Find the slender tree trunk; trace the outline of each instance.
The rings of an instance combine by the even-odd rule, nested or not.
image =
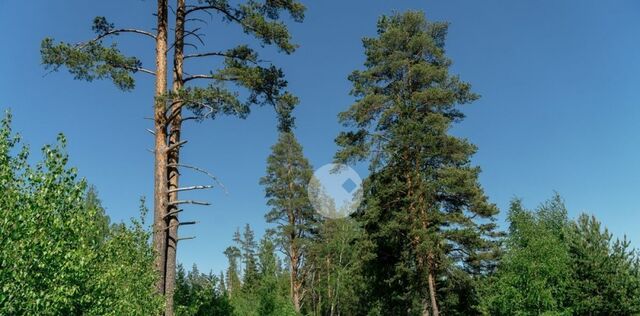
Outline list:
[[[289,238],[290,277],[290,296],[296,313],[300,314],[301,304],[301,297],[300,292],[302,285],[299,276],[299,263],[301,259],[301,255],[297,243],[297,235],[298,229],[296,224],[297,220],[295,210],[289,199],[288,218],[289,224],[292,229]],[[294,199],[293,193],[294,191],[293,182],[289,182],[288,187],[291,194],[291,199]],[[291,176],[293,166],[290,164],[287,171],[289,179]]]
[[[436,289],[435,280],[433,272],[433,264],[429,264],[428,278],[428,282],[430,298],[432,311],[433,316],[439,316],[439,310],[436,297]]]
[[[166,58],[167,40],[167,0],[158,0],[157,5],[156,69],[156,76],[154,108],[155,147],[154,178],[154,214],[153,247],[155,254],[154,266],[159,276],[156,285],[157,292],[163,295],[165,294],[165,284],[166,272],[165,268],[166,254],[166,236],[167,234],[165,217],[167,206],[167,161],[166,156],[167,140],[166,117],[165,113],[166,109],[166,103],[163,98],[166,91],[167,83],[167,62]]]
[[[333,296],[331,290],[331,280],[330,278],[331,274],[330,265],[331,267],[331,262],[330,257],[326,257],[327,285],[327,301],[329,304],[329,316],[333,316],[334,312],[334,307]]]
[[[172,98],[170,130],[169,137],[169,146],[177,144],[180,140],[182,117],[182,103],[177,97],[178,93],[183,87],[183,61],[185,10],[185,0],[176,0],[176,15],[173,74],[173,87],[174,97]],[[169,226],[167,240],[166,276],[166,305],[165,316],[174,316],[174,301],[173,297],[175,288],[176,266],[176,260],[179,222],[177,214],[177,205],[169,205],[167,211],[173,214],[168,217],[167,225]],[[177,189],[179,186],[179,171],[177,165],[179,161],[180,148],[177,147],[168,153],[168,163],[173,166],[168,168],[168,189]],[[177,201],[178,197],[178,191],[169,192],[168,198],[169,202]]]
[[[422,313],[421,311],[422,316],[429,316],[430,314],[431,307],[429,302],[430,302],[429,292],[428,288],[423,291],[422,292],[422,297],[421,301],[422,307]],[[421,278],[425,273],[426,267],[424,263],[424,257],[419,254],[417,254],[417,268],[418,274]],[[419,239],[415,238],[414,243],[418,243]]]
[[[419,215],[414,202],[414,189],[413,185],[412,174],[408,173],[406,176],[407,186],[407,198],[410,202],[408,207],[410,213],[420,220],[421,228],[426,231],[427,228],[424,216],[426,215],[422,211]],[[424,257],[420,251],[419,246],[421,241],[419,237],[415,236],[412,241],[412,242],[417,260],[417,271],[420,278],[424,275],[425,270],[429,270],[426,267]],[[427,289],[423,291],[423,296],[421,300],[422,307],[421,316],[430,316],[430,307],[429,300],[430,290]],[[411,161],[408,154],[404,154],[405,161]],[[421,201],[420,197],[418,197],[418,207],[421,207],[420,203]],[[417,216],[422,214],[422,218]],[[415,169],[417,167],[413,166],[411,167]],[[420,281],[423,285],[422,281]]]
[[[428,301],[429,300],[425,297],[423,297],[422,302],[422,316],[430,316],[430,309]]]
[[[299,256],[298,249],[292,243],[290,246],[290,250],[291,258],[290,262],[291,268],[290,277],[291,295],[295,311],[300,314],[301,305],[300,302],[300,294],[301,286],[299,278],[299,272],[298,268],[299,260]]]

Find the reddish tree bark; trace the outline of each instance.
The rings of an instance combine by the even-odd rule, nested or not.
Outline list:
[[[166,227],[165,214],[167,207],[167,167],[166,150],[167,146],[166,142],[167,136],[164,95],[167,87],[167,61],[166,57],[167,43],[167,26],[168,12],[167,0],[158,0],[157,5],[157,25],[156,48],[156,78],[154,98],[154,122],[155,144],[154,181],[154,214],[153,247],[155,254],[154,264],[159,276],[156,286],[157,293],[165,295],[165,279],[166,277],[165,264],[166,252],[165,254],[167,232]]]

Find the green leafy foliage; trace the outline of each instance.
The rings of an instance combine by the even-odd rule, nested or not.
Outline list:
[[[521,203],[517,200],[512,203],[508,217],[510,224],[509,234],[506,243],[506,250],[495,278],[491,279],[482,303],[483,309],[489,315],[569,315],[573,312],[566,304],[568,291],[571,279],[571,261],[566,241],[567,212],[560,200],[556,198],[540,207],[536,212],[530,212],[523,209]]]
[[[27,165],[28,149],[24,147],[15,152],[19,139],[11,134],[10,116],[6,116],[0,128],[0,192],[0,260],[0,314],[59,315],[83,314],[90,315],[147,315],[156,313],[162,305],[162,300],[152,292],[155,279],[152,267],[152,255],[147,243],[149,236],[139,222],[130,227],[119,225],[107,227],[108,221],[94,191],[88,190],[85,180],[78,180],[74,169],[67,168],[67,156],[64,151],[65,138],[60,134],[57,145],[43,147],[43,161],[33,166]]]
[[[365,303],[370,290],[368,286],[364,271],[364,263],[372,258],[371,246],[358,222],[351,218],[338,218],[336,219],[326,219],[320,224],[319,233],[317,237],[310,246],[310,252],[307,264],[310,270],[307,285],[310,292],[306,299],[307,313],[315,315],[365,315],[369,311]]]
[[[91,304],[87,313],[91,315],[146,315],[157,313],[162,305],[162,298],[156,294],[153,287],[156,276],[152,267],[153,253],[148,243],[151,234],[144,228],[144,216],[146,209],[142,206],[143,211],[140,220],[132,219],[132,225],[116,224],[111,226],[109,233],[98,254],[89,284],[93,293],[100,293],[97,297],[91,299]]]
[[[260,276],[257,294],[259,298],[259,305],[257,311],[257,315],[266,316],[293,316],[297,315],[288,296],[288,289],[285,282],[287,280],[283,273],[279,260],[276,255],[274,242],[267,236],[261,240],[260,249],[258,254],[260,266]]]
[[[512,204],[509,216],[510,228],[506,243],[505,255],[495,275],[486,280],[487,284],[482,290],[481,310],[487,315],[633,315],[639,312],[640,305],[638,301],[640,281],[640,269],[636,252],[630,248],[627,240],[613,240],[611,236],[594,217],[580,215],[576,221],[569,220],[563,200],[557,195],[533,212],[525,210],[517,199]]]
[[[233,310],[233,315],[244,316],[285,315],[296,315],[289,297],[289,281],[287,271],[283,270],[279,259],[276,253],[275,244],[268,234],[261,240],[259,246],[247,241],[253,241],[253,231],[249,228],[245,228],[245,234],[235,233],[234,242],[241,247],[234,246],[228,247],[225,253],[229,260],[229,266],[224,284],[229,301]],[[241,276],[238,272],[242,267],[238,264],[241,257],[245,272]],[[246,231],[250,232],[251,238],[245,238]],[[224,282],[220,282],[220,289]]]
[[[211,274],[207,274],[201,273],[195,264],[187,274],[181,264],[177,267],[176,282],[176,291],[174,295],[177,316],[229,316],[233,315],[233,308],[230,303],[225,290],[221,288],[222,280]]]

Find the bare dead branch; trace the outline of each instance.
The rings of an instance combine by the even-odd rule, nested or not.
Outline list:
[[[102,39],[111,35],[116,35],[122,33],[134,33],[147,36],[150,37],[155,40],[156,36],[153,34],[149,32],[137,29],[127,28],[122,28],[124,29],[119,29],[111,30],[102,34],[99,35],[93,39],[86,42],[76,44],[77,48],[81,48],[89,44],[89,43],[96,42]]]
[[[180,109],[187,105],[187,102],[183,102],[185,101],[181,99],[174,99],[171,106],[170,107],[167,112],[171,114],[169,116],[167,119],[168,122],[172,122],[177,115],[180,114]]]
[[[184,45],[187,46],[188,46],[196,50],[198,49],[198,46],[195,45],[191,43],[184,42]]]
[[[192,75],[185,78],[183,80],[185,83],[192,80],[197,79],[217,79],[212,75],[205,75],[200,74],[196,75]]]
[[[197,120],[198,118],[199,117],[191,116],[190,117],[186,117],[181,119],[181,123],[182,122],[189,120]]]
[[[197,224],[197,221],[188,221],[184,222],[180,222],[179,224],[180,226],[185,225],[192,225]]]
[[[170,167],[181,167],[191,169],[202,173],[206,175],[216,182],[225,192],[227,194],[229,193],[228,192],[225,186],[220,182],[216,176],[206,170],[203,169],[195,166],[184,164],[179,164],[171,163],[167,165]]]
[[[221,56],[225,57],[229,55],[223,52],[206,52],[208,53],[193,54],[189,54],[184,56],[183,59],[195,58],[200,57],[217,56]]]
[[[203,19],[197,18],[188,18],[190,19],[185,19],[185,22],[200,22],[206,25],[208,25],[208,22]]]
[[[165,151],[168,152],[169,152],[178,148],[182,146],[188,142],[187,140],[183,140],[179,142],[171,145],[166,148]]]
[[[194,190],[209,189],[215,187],[212,185],[194,185],[196,186],[192,186],[176,188],[168,190],[168,193],[178,192],[183,191]]]
[[[257,66],[261,66],[261,63],[268,62],[267,60],[255,60],[243,58],[240,57],[232,54],[230,54],[223,52],[206,52],[208,53],[193,54],[189,54],[184,56],[184,59],[207,57],[213,56],[231,58],[236,59],[240,61],[246,61],[253,64]]]
[[[132,70],[141,72],[156,76],[156,73],[154,71],[150,70],[140,67],[123,67],[121,68],[126,68]]]
[[[177,241],[186,240],[194,239],[197,237],[193,236],[188,237],[178,238]]]
[[[211,16],[209,10],[213,9],[223,14],[227,18],[231,21],[236,22],[241,25],[246,29],[250,30],[257,33],[257,30],[253,27],[247,24],[241,19],[237,17],[230,11],[222,7],[214,5],[209,5],[205,6],[194,6],[187,10],[186,9],[185,16],[191,13],[199,11],[203,11],[207,13]]]
[[[205,43],[202,38],[202,36],[205,36],[205,34],[197,33],[201,28],[196,28],[193,30],[184,30],[185,35],[183,37],[184,40],[187,36],[194,36],[204,47]]]
[[[175,200],[177,201],[173,201],[169,202],[169,205],[192,204],[197,205],[203,205],[205,206],[212,205],[208,202],[192,200]]]
[[[165,215],[164,214],[163,219],[165,219],[169,217],[174,215],[183,211],[183,209],[179,209],[177,210],[171,211]]]

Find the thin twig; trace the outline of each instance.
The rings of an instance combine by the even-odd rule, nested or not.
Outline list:
[[[99,35],[95,38],[86,42],[76,44],[77,48],[82,48],[90,43],[92,43],[100,40],[108,36],[123,33],[135,33],[147,36],[153,38],[155,41],[156,37],[156,36],[149,32],[141,30],[128,28],[124,28],[126,29],[119,29],[111,30],[102,34]]]

